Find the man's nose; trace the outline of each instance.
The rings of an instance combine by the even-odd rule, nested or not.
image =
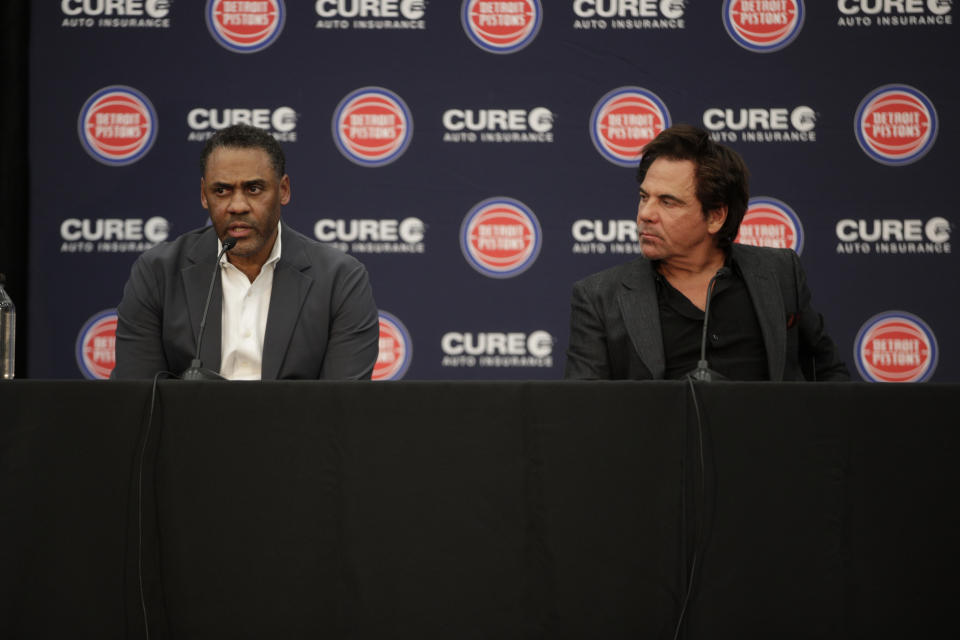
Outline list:
[[[245,196],[242,190],[236,190],[232,194],[227,207],[227,212],[235,214],[241,214],[249,212],[249,205]]]
[[[648,223],[657,221],[657,212],[655,207],[652,202],[648,201],[646,202],[640,202],[638,206],[637,219],[638,224],[642,222],[646,222]]]

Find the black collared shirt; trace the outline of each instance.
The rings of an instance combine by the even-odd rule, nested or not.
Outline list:
[[[728,276],[717,280],[710,306],[706,354],[710,369],[731,380],[769,380],[768,364],[761,330],[752,301],[741,273],[735,261],[727,260],[732,273]],[[704,313],[656,271],[658,303],[666,365],[665,379],[681,379],[696,368],[700,355]]]

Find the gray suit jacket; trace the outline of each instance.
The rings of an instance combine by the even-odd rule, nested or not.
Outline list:
[[[571,305],[571,325],[565,377],[575,379],[662,379],[666,370],[653,264],[643,257],[590,276],[574,284]],[[826,380],[847,380],[849,376],[846,366],[840,359],[835,345],[826,333],[822,316],[810,305],[811,295],[798,257],[792,250],[760,248],[736,244],[730,250],[742,273],[760,325],[767,356],[769,379],[775,381]]]
[[[365,267],[352,257],[307,238],[281,223],[282,255],[275,268],[264,341],[261,379],[369,379],[378,353],[378,314]],[[194,356],[204,304],[216,262],[217,238],[211,226],[186,233],[173,241],[160,244],[141,255],[134,264],[118,310],[116,364],[111,377],[118,379],[150,378],[160,371],[182,374]],[[202,344],[201,359],[205,367],[218,372],[221,360],[222,287],[219,276],[215,282]]]

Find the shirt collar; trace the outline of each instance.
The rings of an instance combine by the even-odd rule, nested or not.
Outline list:
[[[739,279],[743,279],[743,275],[742,270],[732,251],[727,250],[725,258],[724,266],[730,268],[735,277]],[[676,291],[659,271],[659,260],[651,261],[653,266],[654,280],[657,287],[658,293],[664,290],[664,286]],[[728,286],[724,279],[722,278],[717,280],[717,290],[722,290]]]

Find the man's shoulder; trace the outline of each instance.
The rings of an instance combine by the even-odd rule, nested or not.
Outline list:
[[[194,229],[186,232],[172,240],[161,242],[141,254],[138,258],[138,262],[154,267],[179,265],[183,260],[186,254],[191,254],[196,250],[198,243],[206,239],[211,241],[210,258],[211,264],[215,259],[215,249],[212,245],[213,240],[205,238],[203,234],[213,233],[210,226]]]
[[[590,290],[597,290],[617,286],[622,282],[629,281],[644,277],[652,272],[651,263],[645,258],[639,257],[631,261],[617,265],[589,275],[577,281],[574,286]]]
[[[304,235],[286,224],[283,224],[282,255],[295,263],[301,262],[306,263],[301,266],[317,266],[324,269],[363,266],[356,258],[338,249]]]
[[[202,240],[205,233],[212,233],[211,227],[201,227],[181,234],[172,240],[166,240],[157,244],[140,254],[140,260],[148,263],[168,262],[172,260],[176,260],[186,252],[190,251]]]
[[[778,266],[789,267],[796,261],[796,254],[792,249],[754,246],[736,243],[731,248],[734,258],[743,267],[749,268],[758,265],[764,268],[774,268]]]

